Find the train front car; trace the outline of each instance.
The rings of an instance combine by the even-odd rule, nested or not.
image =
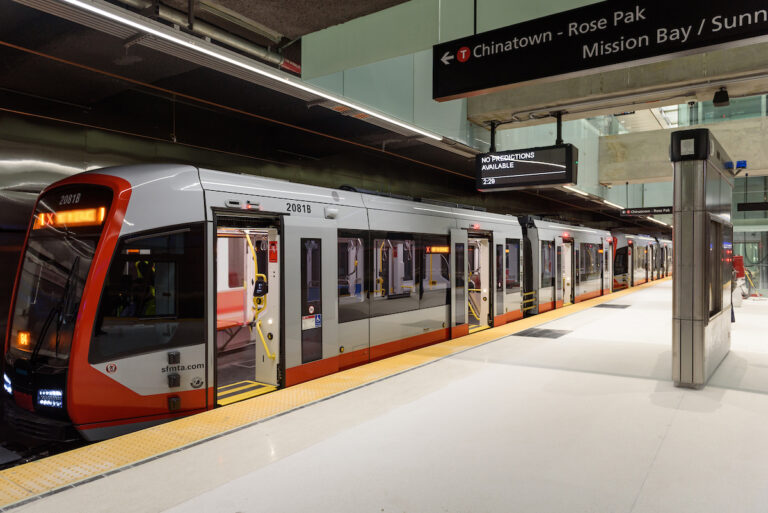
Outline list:
[[[82,437],[91,441],[105,438],[207,408],[203,284],[205,273],[203,200],[197,169],[191,167],[158,165],[107,169],[73,176],[49,186],[38,198],[19,268],[6,337],[4,365],[5,420],[18,431],[41,439],[58,440]],[[169,372],[171,362],[180,361],[175,372]]]

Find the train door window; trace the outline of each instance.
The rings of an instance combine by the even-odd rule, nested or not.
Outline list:
[[[456,303],[455,322],[456,326],[466,324],[466,278],[464,269],[465,267],[465,243],[455,243],[454,247],[455,257],[455,269],[454,271],[455,281],[454,285],[456,289]]]
[[[419,250],[422,255],[420,299],[420,308],[427,308],[446,305],[450,304],[450,247],[448,237],[427,235],[419,236],[420,241]]]
[[[620,275],[628,273],[628,248],[627,246],[617,249],[614,259],[614,275]]]
[[[359,231],[340,230],[338,234],[338,295],[339,323],[348,322],[363,319],[369,317],[368,288],[365,279],[366,262],[367,232]]]
[[[579,266],[580,281],[582,282],[600,279],[601,273],[601,260],[597,244],[591,243],[580,243]]]
[[[564,242],[562,248],[562,273],[563,293],[563,304],[566,305],[572,304],[574,300],[573,293],[573,278],[572,274],[573,266],[573,242]]]
[[[645,252],[643,247],[637,246],[634,250],[634,267],[633,265],[635,277],[639,279],[640,283],[644,280],[646,276],[645,263]],[[636,279],[635,284],[639,284]]]
[[[199,344],[204,340],[204,261],[203,227],[198,224],[188,228],[125,238],[120,241],[108,272],[90,347],[89,363],[99,363],[119,357],[172,347]]]
[[[372,317],[419,309],[418,281],[414,279],[416,274],[415,241],[412,235],[402,234],[388,234],[386,235],[374,235],[373,246],[373,299],[371,307]]]
[[[321,239],[309,238],[301,238],[301,286],[302,344],[301,348],[302,358],[302,363],[308,363],[322,358],[322,289],[321,285],[322,273],[321,248]]]
[[[521,283],[520,282],[520,239],[506,239],[505,253],[506,263],[505,271],[506,293],[509,294],[519,292]]]
[[[504,313],[504,245],[500,244],[496,244],[496,263],[495,267],[496,287],[496,296],[495,305],[496,315],[500,315]]]
[[[541,287],[554,287],[555,281],[554,242],[548,241],[541,241]]]

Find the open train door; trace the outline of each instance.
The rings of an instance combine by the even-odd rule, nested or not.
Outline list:
[[[273,391],[279,386],[281,319],[280,223],[278,218],[263,215],[218,213],[215,217],[216,339],[215,358],[216,404],[221,406]]]
[[[450,334],[451,338],[455,338],[469,334],[468,315],[467,276],[467,257],[468,235],[467,230],[457,229],[450,229],[450,235],[451,243],[450,264],[454,282],[454,286],[451,289],[451,305]]]

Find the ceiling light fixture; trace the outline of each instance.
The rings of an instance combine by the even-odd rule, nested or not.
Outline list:
[[[104,17],[135,29],[179,45],[196,52],[219,60],[235,66],[272,79],[281,83],[346,106],[386,122],[438,141],[442,141],[443,137],[363,107],[353,102],[306,85],[300,80],[275,72],[270,69],[259,67],[203,46],[204,42],[191,41],[175,35],[170,34],[152,26],[147,22],[131,19],[122,14],[112,11],[121,9],[106,5],[102,7],[95,2],[84,0],[62,0],[63,2]]]
[[[604,203],[615,208],[622,210],[624,210],[624,207],[606,200],[603,200]]]
[[[659,220],[652,217],[645,218],[658,224],[660,224],[669,227],[670,227],[670,225],[664,222]]]
[[[565,185],[563,188],[583,196],[589,196],[589,194],[576,188]]]

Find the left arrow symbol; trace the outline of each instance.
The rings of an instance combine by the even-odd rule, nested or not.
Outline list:
[[[440,60],[445,65],[449,65],[450,61],[454,59],[454,56],[449,53],[451,52],[445,52],[445,53]]]

